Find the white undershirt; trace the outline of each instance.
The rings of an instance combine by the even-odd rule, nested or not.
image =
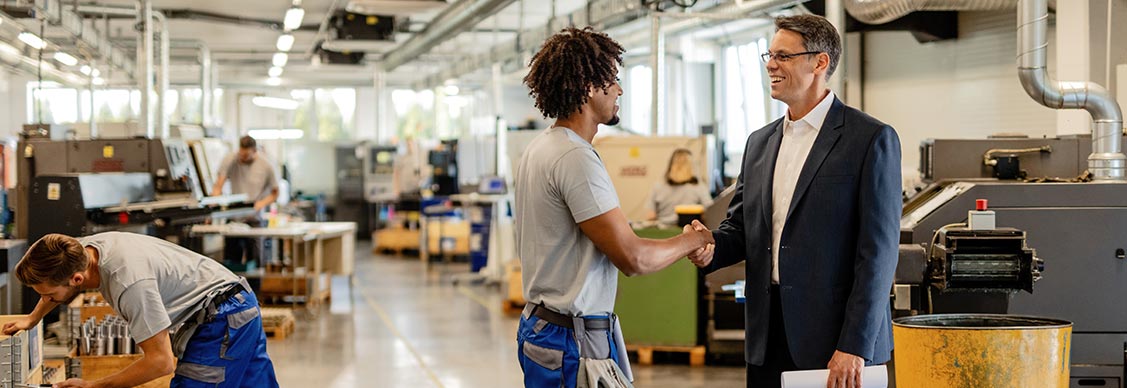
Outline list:
[[[783,133],[773,177],[772,210],[772,284],[779,284],[779,256],[781,235],[783,230],[799,176],[809,153],[834,99],[834,94],[831,90],[807,115],[794,121],[786,113],[783,123]]]

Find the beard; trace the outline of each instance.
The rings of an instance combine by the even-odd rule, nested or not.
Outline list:
[[[620,117],[616,114],[614,115],[607,121],[604,124],[608,126],[613,126],[617,125],[620,121]]]
[[[71,289],[64,298],[65,300],[60,302],[59,304],[68,305],[82,293],[82,291],[79,287],[75,286],[76,287],[67,287]]]

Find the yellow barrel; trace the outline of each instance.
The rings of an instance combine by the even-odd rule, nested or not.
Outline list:
[[[696,204],[684,204],[682,205],[676,205],[674,209],[676,214],[678,215],[678,226],[683,226],[691,223],[692,220],[700,220],[702,214],[704,213],[705,209],[702,205]]]
[[[1054,387],[1065,388],[1069,387],[1070,342],[1072,323],[1067,321],[1036,317],[989,314],[937,314],[898,318],[893,321],[895,381],[898,388],[931,388],[1006,387],[1023,388]]]

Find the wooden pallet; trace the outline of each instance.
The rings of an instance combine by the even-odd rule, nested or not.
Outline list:
[[[653,365],[653,352],[680,353],[689,353],[689,364],[694,367],[699,366],[703,366],[705,362],[706,351],[704,346],[659,346],[637,345],[627,345],[628,351],[636,352],[638,356],[636,361],[641,365]]]
[[[520,315],[525,307],[525,301],[521,300],[503,300],[501,304],[501,308],[503,313],[507,315]]]
[[[268,338],[269,337],[273,337],[274,339],[283,340],[294,332],[295,321],[291,318],[283,320],[280,324],[273,326],[264,326],[264,330]]]

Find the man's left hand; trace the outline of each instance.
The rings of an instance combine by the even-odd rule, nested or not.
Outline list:
[[[861,388],[862,380],[862,371],[864,367],[864,358],[837,350],[833,355],[827,366],[829,370],[829,375],[826,388]]]
[[[52,386],[54,388],[91,388],[95,385],[88,381],[81,379],[76,378],[72,378],[59,383]]]

